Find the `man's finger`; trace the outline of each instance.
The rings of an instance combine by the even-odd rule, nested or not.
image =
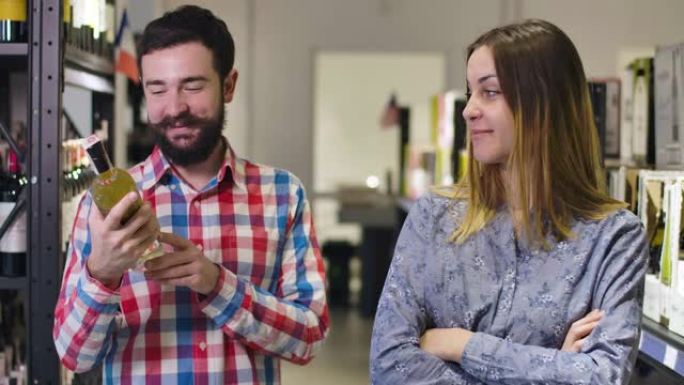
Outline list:
[[[167,253],[163,255],[156,258],[151,259],[145,262],[145,269],[148,271],[156,271],[166,269],[178,265],[183,265],[188,263],[192,261],[193,257],[189,253],[180,251],[182,252],[177,252]]]
[[[172,233],[163,232],[159,232],[158,240],[163,243],[173,246],[177,250],[183,250],[194,247],[196,246],[193,243],[186,239],[182,237],[176,235]]]
[[[145,274],[148,278],[156,280],[166,280],[180,278],[191,275],[194,273],[190,264],[188,263],[186,264],[176,265],[168,268],[157,270],[146,270]]]
[[[140,198],[137,192],[132,192],[127,194],[124,198],[115,205],[107,215],[105,219],[105,223],[108,228],[113,230],[118,229],[122,226],[122,222],[123,220],[129,212],[131,210],[135,208],[135,204],[140,202]]]

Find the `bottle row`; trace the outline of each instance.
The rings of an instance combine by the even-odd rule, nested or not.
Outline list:
[[[28,183],[27,179],[22,169],[20,160],[21,156],[11,149],[3,141],[0,145],[0,199],[0,276],[21,276],[25,274],[26,266],[27,235],[26,212],[20,205],[22,192]]]
[[[684,171],[661,171],[641,170],[638,177],[638,213],[644,224],[649,238],[649,259],[644,292],[643,311],[644,315],[668,328],[673,332],[684,336],[684,226],[682,214],[684,193]]]
[[[80,50],[105,58],[111,61],[113,57],[115,34],[115,9],[114,0],[63,0],[63,17],[65,40],[68,45]],[[28,38],[28,0],[0,0],[0,43],[7,43],[26,42]]]
[[[28,179],[22,167],[21,155],[12,150],[5,141],[0,140],[0,276],[13,277],[24,276],[26,272],[27,230],[26,206],[22,204],[21,195],[28,183]],[[71,139],[62,143],[62,198],[63,242],[65,246],[69,236],[70,224],[75,216],[79,201],[84,193],[91,185],[96,175],[94,171],[90,166],[91,162],[81,144],[81,139]],[[21,143],[19,148],[25,147]]]

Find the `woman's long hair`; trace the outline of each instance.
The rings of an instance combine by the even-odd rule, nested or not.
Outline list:
[[[478,48],[486,45],[492,52],[502,93],[512,112],[514,120],[514,145],[506,165],[484,165],[474,159],[472,147],[468,139],[469,163],[466,174],[457,184],[456,194],[469,199],[469,206],[463,222],[454,234],[454,240],[461,242],[484,227],[502,204],[507,202],[510,207],[529,208],[529,214],[514,215],[517,231],[534,243],[547,246],[546,236],[550,233],[560,240],[572,237],[571,224],[573,218],[601,219],[627,204],[611,198],[605,192],[604,176],[600,162],[598,133],[594,121],[586,77],[577,50],[566,34],[549,22],[538,20],[530,20],[494,29],[484,34],[468,47],[467,58]],[[502,178],[501,167],[507,167],[512,177],[506,183]],[[510,187],[516,193],[507,195],[506,186]],[[510,197],[515,197],[516,202],[509,202]]]

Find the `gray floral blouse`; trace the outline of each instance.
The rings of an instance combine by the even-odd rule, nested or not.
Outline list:
[[[376,313],[371,346],[370,371],[372,384],[627,384],[636,358],[641,314],[639,302],[646,265],[647,250],[644,230],[638,217],[622,209],[601,221],[576,220],[571,226],[576,238],[555,243],[550,251],[529,248],[516,239],[511,218],[507,210],[501,209],[487,226],[458,246],[448,239],[464,215],[467,203],[433,194],[428,194],[416,202],[410,212],[398,239],[394,257]],[[419,340],[426,329],[460,327],[475,332],[465,348],[461,364],[446,362],[420,349]],[[583,345],[580,353],[561,352],[561,347],[571,323],[583,317],[594,308],[605,310],[605,315]]]

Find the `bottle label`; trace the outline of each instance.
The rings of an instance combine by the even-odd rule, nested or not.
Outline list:
[[[103,173],[107,171],[112,168],[111,162],[105,150],[103,143],[97,135],[91,135],[84,139],[83,139],[81,143],[90,158],[95,169],[99,174]]]
[[[25,253],[27,250],[27,242],[26,238],[27,234],[27,222],[26,211],[22,209],[22,212],[16,217],[14,221],[9,227],[0,241],[0,252],[9,253]],[[0,202],[0,224],[3,223],[15,206],[15,202]]]

